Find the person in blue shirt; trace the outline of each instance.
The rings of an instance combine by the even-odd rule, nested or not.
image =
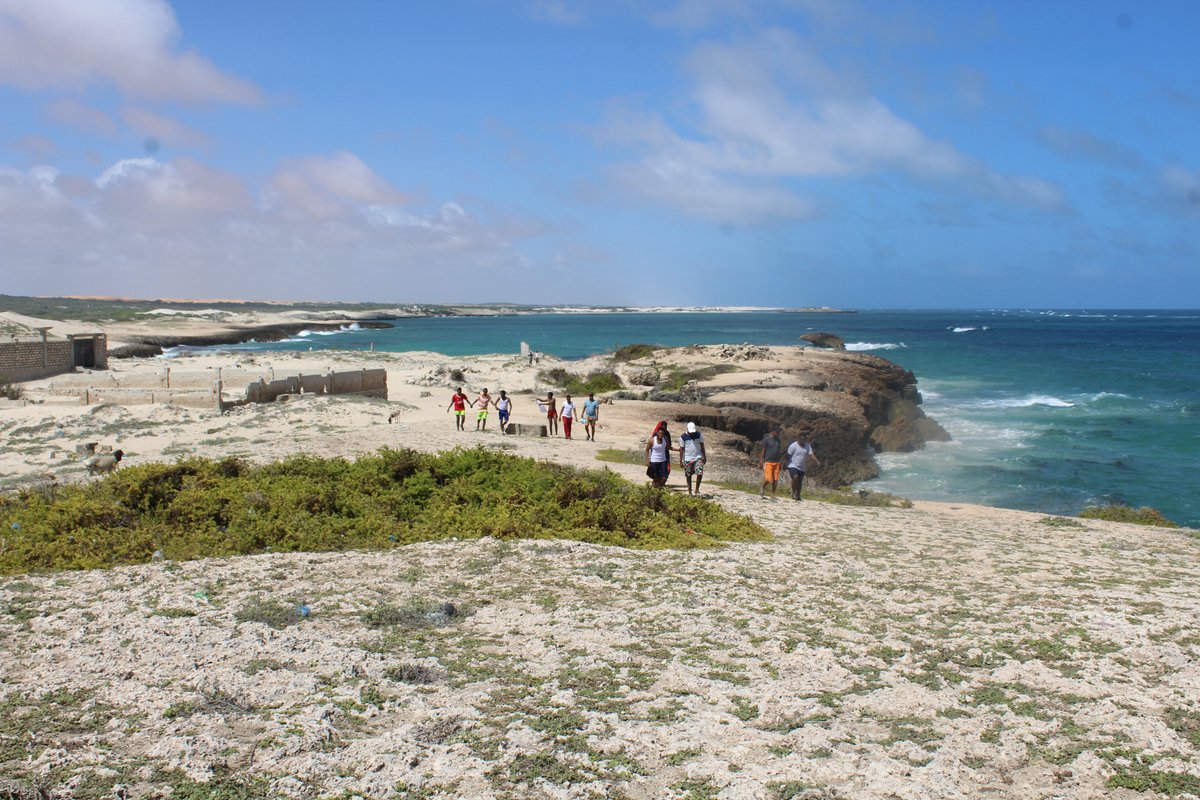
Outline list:
[[[599,402],[595,397],[593,392],[589,392],[588,398],[583,405],[583,416],[585,424],[585,432],[588,441],[595,441],[595,430],[599,412]]]

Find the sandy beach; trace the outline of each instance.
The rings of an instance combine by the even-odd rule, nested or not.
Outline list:
[[[253,797],[1087,798],[1167,796],[1200,791],[1199,541],[1193,533],[955,504],[916,502],[912,508],[868,508],[784,501],[718,488],[715,501],[762,524],[776,539],[706,551],[641,552],[569,542],[488,540],[418,544],[387,553],[269,555],[0,579],[0,758],[11,773],[6,796],[25,797],[43,780],[59,796],[157,796],[203,784]],[[60,376],[25,385],[25,400],[0,407],[0,472],[7,488],[88,480],[74,447],[86,441],[125,451],[128,465],[195,455],[272,460],[294,453],[350,457],[386,446],[436,450],[477,445],[578,467],[605,467],[644,482],[641,467],[597,461],[599,448],[636,449],[670,405],[623,399],[602,406],[597,442],[500,435],[492,412],[486,432],[458,432],[446,407],[459,369],[467,392],[506,389],[515,399],[514,423],[539,422],[537,372],[560,364],[505,355],[448,358],[434,353],[323,353],[113,360],[110,371]],[[203,386],[217,376],[274,375],[381,368],[388,371],[388,398],[308,396],[225,411],[174,404],[80,405],[80,384],[153,385],[168,367],[176,384]],[[710,431],[708,479],[756,479],[755,465]],[[452,602],[452,616],[380,627],[370,613],[382,607],[436,608]],[[247,612],[264,599],[309,609],[305,616],[276,629]],[[606,363],[598,358],[569,368],[583,374]]]

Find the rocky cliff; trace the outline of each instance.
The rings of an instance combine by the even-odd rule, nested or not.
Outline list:
[[[796,347],[702,346],[660,351],[621,368],[640,383],[650,369],[671,379],[671,388],[651,391],[649,398],[679,402],[672,415],[679,422],[694,420],[702,427],[736,433],[739,449],[749,454],[773,424],[783,425],[785,438],[808,431],[823,465],[811,478],[825,485],[844,485],[878,476],[874,453],[890,451],[906,452],[922,448],[927,441],[947,441],[951,436],[935,421],[926,416],[920,406],[922,401],[914,373],[884,359],[867,354]]]

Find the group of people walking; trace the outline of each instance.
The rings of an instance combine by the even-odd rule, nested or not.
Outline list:
[[[598,422],[600,401],[595,398],[594,392],[588,392],[588,399],[578,406],[573,402],[570,394],[565,395],[560,409],[557,404],[557,400],[553,392],[549,392],[545,398],[538,398],[536,401],[541,411],[546,414],[548,431],[551,436],[559,436],[559,424],[561,420],[563,437],[571,440],[573,423],[578,421],[584,424],[586,440],[595,441],[596,427]]]
[[[660,420],[646,442],[645,451],[646,472],[653,486],[660,488],[665,486],[670,473],[671,453],[677,451],[686,482],[689,495],[699,495],[707,457],[704,439],[694,422],[688,422],[678,447],[673,446],[667,420]],[[785,458],[787,462],[786,470],[793,500],[801,500],[802,485],[809,461],[820,467],[820,461],[815,454],[807,431],[802,432],[784,449],[779,426],[773,426],[760,443],[758,450],[763,479],[759,497],[765,497],[768,486],[775,498]]]
[[[560,408],[553,392],[549,392],[546,398],[538,398],[536,402],[541,412],[546,414],[548,433],[552,436],[558,436],[560,420],[563,437],[571,440],[573,423],[582,421],[587,441],[595,441],[600,402],[593,392],[589,392],[588,399],[578,406],[573,402],[570,394],[566,394]],[[486,431],[490,405],[494,406],[498,415],[499,426],[501,434],[507,434],[513,408],[512,400],[503,389],[499,392],[499,398],[493,398],[485,387],[473,401],[458,386],[447,407],[447,412],[454,411],[457,430],[464,430],[468,409],[475,409],[477,431]]]
[[[763,471],[763,481],[759,496],[765,498],[768,485],[770,486],[772,499],[776,496],[782,466],[785,456],[787,461],[786,470],[790,485],[792,498],[797,501],[801,500],[801,490],[807,467],[808,461],[812,461],[816,466],[820,466],[820,461],[814,453],[807,431],[800,433],[794,441],[784,451],[780,428],[776,424],[760,442],[759,453],[760,465]]]
[[[665,487],[671,468],[672,454],[677,452],[689,494],[700,495],[707,455],[704,439],[694,422],[688,422],[677,447],[673,443],[667,420],[660,420],[646,441],[644,454],[647,475],[655,488]],[[760,496],[765,498],[769,486],[772,498],[776,497],[778,484],[785,468],[793,499],[799,501],[808,462],[820,467],[820,461],[815,454],[807,431],[803,431],[784,449],[780,427],[776,424],[763,438],[758,447],[759,462],[763,477]],[[572,439],[573,424],[582,421],[587,441],[595,441],[600,402],[591,391],[580,407],[574,403],[570,394],[565,394],[561,406],[552,391],[546,397],[536,399],[540,412],[545,414],[549,435],[558,436],[560,421],[563,438]],[[474,409],[477,431],[486,431],[490,407],[496,408],[501,433],[507,435],[513,406],[512,400],[503,389],[495,399],[485,387],[473,401],[458,387],[447,406],[447,412],[454,410],[457,430],[465,430],[468,409]]]
[[[679,447],[673,447],[667,420],[660,420],[646,443],[645,456],[648,477],[656,488],[664,487],[669,476],[671,453],[677,450],[679,454],[679,463],[684,473],[689,495],[699,495],[707,456],[705,443],[702,435],[694,422],[687,422],[685,433],[681,435]]]
[[[458,386],[447,407],[447,412],[454,410],[457,430],[466,430],[465,425],[468,408],[475,409],[477,431],[486,431],[489,414],[489,407],[494,407],[497,411],[500,433],[506,434],[512,410],[512,401],[505,390],[501,390],[498,398],[493,398],[489,393],[489,388],[484,388],[474,400],[470,400],[461,387]]]

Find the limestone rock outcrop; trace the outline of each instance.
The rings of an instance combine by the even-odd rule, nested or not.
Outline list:
[[[842,338],[830,333],[821,332],[805,333],[799,337],[802,340],[807,341],[817,347],[822,348],[838,350],[845,350],[845,344]]]
[[[737,365],[741,368],[699,378],[688,383],[686,395],[648,398],[679,402],[670,415],[679,422],[694,421],[702,427],[735,433],[740,439],[735,446],[749,454],[774,423],[783,426],[785,438],[806,432],[814,443],[823,465],[810,476],[814,481],[827,486],[846,485],[878,476],[879,469],[874,457],[877,452],[905,452],[922,448],[927,441],[949,441],[949,433],[923,413],[916,378],[911,371],[877,356],[841,351],[794,347],[772,347]],[[714,364],[728,363],[727,346],[710,346],[656,353],[657,362],[702,375]]]

